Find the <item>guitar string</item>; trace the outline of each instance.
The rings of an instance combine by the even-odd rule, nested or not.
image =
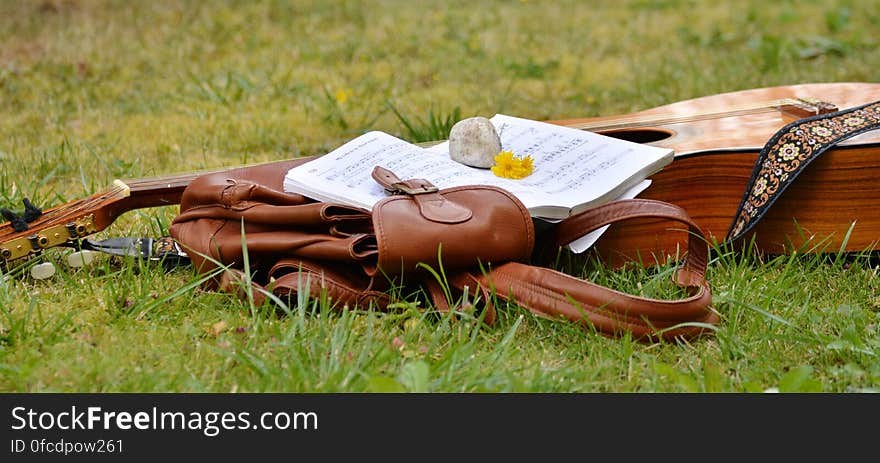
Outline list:
[[[702,114],[704,115],[684,116],[676,118],[671,117],[662,119],[636,119],[616,121],[610,124],[607,120],[598,125],[598,123],[592,124],[588,123],[569,125],[565,126],[583,130],[596,131],[644,127],[652,125],[659,125],[692,122],[719,118],[719,114]],[[773,111],[773,108],[754,108],[742,110],[724,112],[723,117],[737,116],[763,113]]]
[[[699,113],[683,116],[669,116],[664,114],[640,116],[628,118],[604,119],[600,121],[564,124],[567,127],[585,130],[605,130],[619,128],[629,128],[650,125],[657,125],[705,120],[735,116],[739,115],[756,114],[765,112],[776,111],[778,107],[789,105],[800,105],[809,103],[791,99],[781,99],[756,105],[750,105],[734,106],[723,111]]]

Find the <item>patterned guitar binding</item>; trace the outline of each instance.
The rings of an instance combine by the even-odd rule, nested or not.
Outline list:
[[[727,242],[736,241],[750,231],[765,214],[782,193],[806,167],[811,162],[829,149],[842,141],[863,133],[880,128],[880,100],[859,106],[831,113],[800,119],[784,126],[771,137],[760,152],[745,192],[726,237]]]

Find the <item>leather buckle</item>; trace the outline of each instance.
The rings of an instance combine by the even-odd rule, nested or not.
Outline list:
[[[434,193],[440,191],[437,187],[429,183],[416,186],[409,185],[405,182],[396,182],[391,184],[391,188],[387,190],[393,194],[401,194],[414,195]]]

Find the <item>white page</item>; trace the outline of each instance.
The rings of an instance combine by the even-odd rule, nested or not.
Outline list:
[[[531,155],[534,160],[534,173],[522,179],[507,179],[495,176],[490,170],[469,167],[452,160],[448,153],[448,142],[425,149],[383,132],[373,131],[356,138],[324,156],[289,171],[284,182],[285,191],[298,192],[319,200],[353,204],[368,209],[388,194],[371,177],[372,168],[377,165],[389,169],[402,179],[425,178],[439,188],[478,184],[497,186],[511,192],[530,210],[543,206],[563,209],[561,216],[566,216],[569,208],[601,199],[614,190],[627,189],[644,178],[646,168],[653,172],[672,160],[671,150],[637,144],[584,131],[541,122],[496,114],[491,120],[496,125],[504,150],[512,150],[518,156]]]
[[[526,204],[530,208],[543,205],[573,207],[599,199],[608,192],[624,184],[628,187],[644,178],[640,174],[649,175],[673,160],[671,150],[617,139],[582,130],[531,120],[498,114],[490,119],[499,134],[502,144],[502,150],[510,150],[520,157],[530,154],[534,160],[534,173],[522,179],[516,180],[517,184],[536,193],[532,204]],[[425,149],[437,157],[448,157],[449,141]],[[540,203],[542,197],[551,199],[549,203]]]
[[[372,170],[382,159],[391,158],[395,159],[418,158],[420,148],[381,132],[372,131],[352,140],[328,154],[289,171],[285,177],[284,186],[285,191],[297,192],[324,201],[347,203],[369,209],[373,204],[388,195],[382,187],[369,176]],[[320,186],[321,194],[316,194],[316,186]]]
[[[498,186],[516,195],[528,207],[551,200],[531,191],[529,187],[514,180],[497,177],[490,170],[473,168],[459,163],[446,156],[431,156],[422,148],[383,132],[373,131],[356,138],[328,154],[289,171],[284,182],[285,191],[298,192],[308,195],[312,194],[320,200],[350,203],[369,209],[388,194],[371,176],[374,166],[382,166],[393,172],[401,179],[422,178],[429,180],[439,188],[479,184]]]

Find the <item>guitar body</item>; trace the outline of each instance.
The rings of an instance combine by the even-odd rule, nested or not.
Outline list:
[[[814,98],[844,109],[880,100],[880,83],[823,83],[764,88],[727,93],[679,102],[624,116],[548,121],[676,150],[673,162],[651,177],[653,184],[638,197],[670,202],[683,207],[701,227],[709,239],[719,243],[723,242],[736,213],[759,153],[765,144],[782,126],[808,114],[794,114],[775,108],[745,114],[737,113],[737,108],[758,107],[764,102],[795,98]],[[880,240],[880,216],[875,210],[880,201],[880,129],[854,137],[830,149],[810,164],[779,198],[757,225],[739,244],[752,244],[762,253],[862,251],[874,249]],[[634,220],[611,227],[595,246],[605,259],[618,264],[636,259],[647,263],[662,261],[684,248],[685,233],[669,233],[675,225],[661,221]],[[637,127],[605,128],[621,120],[638,120]],[[703,118],[690,118],[698,114],[714,114]]]

